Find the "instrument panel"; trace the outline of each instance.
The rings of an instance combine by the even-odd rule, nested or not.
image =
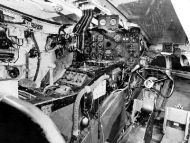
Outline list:
[[[88,55],[88,59],[90,60],[94,60],[98,61],[107,60],[116,61],[123,60],[129,65],[133,64],[138,58],[140,54],[140,32],[139,28],[131,28],[133,29],[122,31],[113,31],[105,33],[103,32],[91,31],[92,38],[91,39],[91,45],[86,46],[85,54]]]

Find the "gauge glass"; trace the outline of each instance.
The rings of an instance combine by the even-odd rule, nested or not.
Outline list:
[[[101,26],[105,26],[106,24],[106,20],[105,19],[101,19],[99,22]]]
[[[98,35],[98,41],[100,41],[100,42],[104,40],[104,36],[102,35]]]
[[[116,50],[118,54],[122,53],[122,46],[121,45],[117,45],[116,48]]]
[[[117,22],[116,23],[116,19],[112,19],[111,18],[110,23],[113,27],[114,24],[115,26]]]
[[[114,36],[114,38],[115,42],[119,42],[121,38],[122,37],[118,34]]]
[[[111,53],[111,50],[106,50],[105,53],[107,55],[111,55],[112,51]]]

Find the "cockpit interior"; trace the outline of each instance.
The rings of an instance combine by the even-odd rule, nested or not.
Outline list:
[[[190,0],[184,0],[71,0],[0,0],[0,143],[190,143],[190,46],[190,22],[188,18],[190,11]]]

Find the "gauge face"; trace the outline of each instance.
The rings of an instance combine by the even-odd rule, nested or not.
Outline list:
[[[106,20],[105,19],[101,19],[99,22],[101,26],[105,26],[106,24]]]
[[[121,38],[122,37],[118,34],[114,36],[114,38],[115,42],[119,42]]]
[[[90,47],[86,47],[85,50],[85,54],[89,54],[90,52]]]
[[[111,55],[112,53],[112,51],[110,50],[106,50],[105,53],[107,56]]]
[[[99,36],[98,34],[98,41],[100,42],[104,40],[104,36],[100,34]]]
[[[117,45],[116,48],[117,53],[120,54],[122,53],[122,46],[121,45]]]
[[[111,19],[110,21],[110,25],[113,25],[111,26],[116,25],[117,22],[116,19]]]

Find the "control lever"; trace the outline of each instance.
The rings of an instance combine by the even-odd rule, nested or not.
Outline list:
[[[138,70],[138,68],[139,70],[141,66],[138,64],[136,65],[135,66],[131,71],[131,73],[132,73]]]

